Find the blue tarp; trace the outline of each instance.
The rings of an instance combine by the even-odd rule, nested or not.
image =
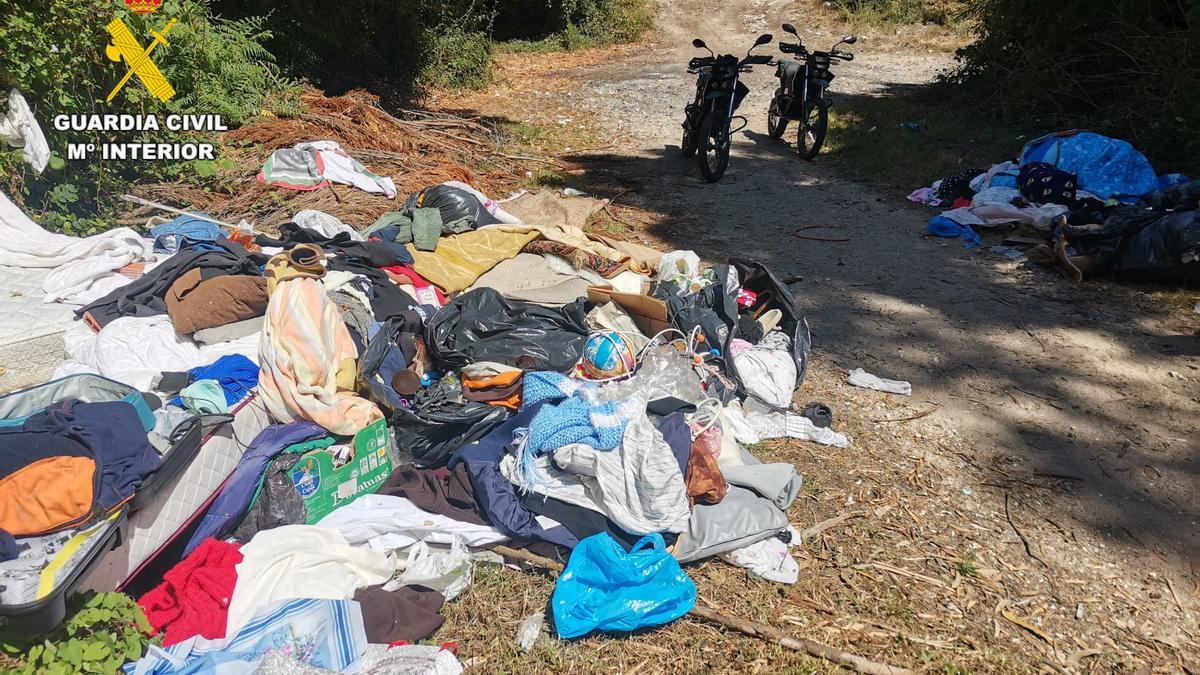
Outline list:
[[[963,225],[943,215],[938,215],[931,218],[927,225],[928,232],[936,236],[950,238],[961,237],[964,241],[964,248],[971,249],[979,246],[982,242],[981,237],[968,225]]]
[[[1160,188],[1161,183],[1150,162],[1128,142],[1085,131],[1069,131],[1046,135],[1024,145],[1019,161],[1021,165],[1031,162],[1048,162],[1060,169],[1077,175],[1079,188],[1094,194],[1101,199],[1122,196],[1140,196]]]

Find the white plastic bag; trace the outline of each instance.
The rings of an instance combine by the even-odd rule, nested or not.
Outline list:
[[[660,282],[670,281],[678,284],[682,291],[688,292],[692,280],[696,279],[700,274],[700,260],[697,254],[689,250],[676,250],[664,254],[661,259],[658,270]]]
[[[454,535],[449,551],[433,549],[423,541],[418,542],[409,549],[408,557],[401,574],[384,585],[384,589],[390,591],[406,585],[419,585],[442,593],[447,601],[452,600],[470,585],[473,578],[473,570],[470,552],[461,537]]]
[[[22,149],[24,159],[33,167],[35,173],[40,174],[49,162],[51,152],[46,139],[34,115],[20,91],[14,88],[9,92],[7,113],[0,116],[0,140],[6,141],[11,147]]]

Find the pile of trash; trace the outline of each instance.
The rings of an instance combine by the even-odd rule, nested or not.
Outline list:
[[[28,631],[45,631],[62,619],[64,596],[86,588],[134,594],[161,641],[127,672],[273,671],[460,672],[454,651],[416,642],[447,643],[441,609],[472,585],[474,565],[535,560],[562,566],[547,618],[560,638],[629,631],[673,621],[694,608],[697,592],[685,564],[716,557],[777,583],[795,583],[800,569],[788,550],[801,542],[786,515],[803,482],[793,464],[761,462],[747,447],[766,439],[791,438],[847,448],[826,405],[791,410],[809,361],[810,333],[789,289],[763,264],[738,258],[706,268],[692,251],[661,251],[583,231],[583,223],[605,202],[540,191],[496,201],[469,183],[449,179],[402,196],[393,179],[369,171],[335,143],[318,141],[282,147],[261,162],[261,189],[311,192],[335,184],[387,207],[373,222],[300,209],[271,236],[193,211],[84,239],[46,233],[0,194],[0,266],[47,268],[46,300],[77,305],[63,361],[51,381],[0,398],[0,428],[8,458],[0,488],[0,615]],[[521,631],[525,643],[544,621],[535,615]],[[908,386],[860,373],[875,388]]]
[[[1027,255],[1037,262],[1053,266],[1072,282],[1094,275],[1116,275],[1126,278],[1190,281],[1200,280],[1200,183],[1179,174],[1157,175],[1150,162],[1129,143],[1086,131],[1066,131],[1041,137],[1026,144],[1015,161],[1005,161],[985,168],[969,169],[914,191],[907,199],[932,206],[951,207],[928,221],[928,232],[941,237],[961,237],[968,249],[983,244],[975,228],[1024,225],[1045,233],[1044,242],[1015,240],[1007,243],[1032,246]]]

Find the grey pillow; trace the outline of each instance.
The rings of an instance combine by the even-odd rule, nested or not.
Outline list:
[[[207,345],[222,343],[240,339],[259,332],[263,329],[266,317],[256,317],[220,326],[199,330],[192,334],[193,341]]]

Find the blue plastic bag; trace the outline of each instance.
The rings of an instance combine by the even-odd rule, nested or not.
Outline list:
[[[662,536],[656,533],[641,538],[628,553],[607,533],[599,533],[582,540],[573,551],[552,595],[552,611],[559,638],[575,638],[596,630],[629,632],[640,628],[665,624],[687,613],[696,603],[696,586],[667,551]]]

